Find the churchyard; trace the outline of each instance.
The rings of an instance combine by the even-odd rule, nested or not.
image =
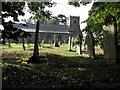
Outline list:
[[[59,47],[53,47],[52,45],[46,44],[45,43],[44,48],[40,47],[39,48],[39,56],[44,57],[45,57],[47,61],[48,62],[39,64],[40,63],[27,63],[27,60],[32,56],[33,52],[34,45],[32,44],[29,45],[25,44],[26,48],[26,50],[22,50],[22,44],[20,43],[17,44],[13,43],[10,45],[13,47],[8,47],[8,45],[2,45],[2,70],[3,78],[2,76],[3,82],[3,88],[26,88],[24,87],[33,88],[38,88],[36,87],[43,88],[92,88],[120,88],[120,76],[119,78],[120,72],[120,65],[110,61],[103,59],[102,52],[102,51],[99,47],[95,47],[96,57],[94,60],[88,57],[86,50],[82,50],[83,54],[81,55],[77,54],[74,48],[71,52],[67,50],[68,46],[67,44],[64,44]]]
[[[91,8],[88,12],[88,19],[81,22],[79,16],[71,16],[66,17],[65,15],[60,14],[57,16],[52,16],[51,12],[45,10],[45,6],[50,8],[56,5],[54,2],[27,2],[29,3],[21,2],[12,2],[10,3],[0,2],[2,9],[0,14],[2,22],[1,21],[2,30],[0,34],[1,40],[1,57],[2,75],[2,88],[4,89],[13,88],[11,89],[24,88],[83,88],[87,88],[91,89],[98,88],[116,88],[120,89],[120,20],[119,16],[120,10],[120,2],[116,3],[112,2],[93,2]],[[25,20],[21,19],[19,23],[18,16],[23,15],[24,17],[25,13],[23,10],[27,5],[29,14],[33,14],[28,21],[26,18]],[[69,2],[68,4],[76,7],[80,7],[80,5],[87,6],[90,2],[86,3],[82,2],[81,3],[77,2]],[[10,17],[8,16],[13,17],[13,21],[5,21],[6,17]],[[85,27],[81,29],[81,23],[86,23]],[[30,23],[30,19],[35,21]],[[20,22],[24,21],[26,24]],[[10,9],[6,9],[7,6]]]

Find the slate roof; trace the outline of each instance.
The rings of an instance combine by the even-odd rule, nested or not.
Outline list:
[[[39,32],[50,33],[62,33],[69,34],[69,32],[70,28],[66,25],[62,25],[50,24],[40,24],[39,31]],[[14,27],[18,27],[23,30],[27,32],[35,32],[36,28],[36,24],[27,24],[28,27],[26,27],[19,23],[13,25]]]

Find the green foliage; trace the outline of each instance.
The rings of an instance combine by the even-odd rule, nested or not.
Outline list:
[[[58,20],[59,24],[62,23],[62,25],[66,25],[66,16],[61,14],[58,15]]]
[[[14,27],[13,26],[14,23],[11,21],[5,22],[5,18],[12,17],[13,17],[13,21],[19,21],[18,18],[19,15],[23,15],[22,16],[25,14],[22,10],[24,9],[25,3],[26,2],[2,2],[2,12],[3,10],[2,17],[2,22],[4,29],[2,32],[2,38],[4,42],[4,39],[7,39],[5,38],[10,39],[18,40],[19,36],[19,34],[20,34],[18,29]]]
[[[57,16],[52,16],[54,17],[50,17],[52,18],[46,22],[49,24],[58,24],[59,22],[58,21],[58,17]]]
[[[101,45],[103,44],[103,36],[104,32],[102,28],[103,24],[104,24],[104,20],[106,16],[111,14],[111,15],[115,16],[116,20],[117,20],[118,36],[118,42],[120,42],[120,17],[119,19],[120,15],[120,2],[94,2],[92,7],[90,11],[89,10],[89,15],[88,19],[82,22],[83,23],[87,22],[85,23],[87,23],[86,29],[85,27],[84,31],[88,32],[89,30],[94,34],[95,38],[95,44],[98,45],[98,44]],[[86,5],[90,3],[91,2],[69,2],[70,5],[75,5],[73,6],[78,7],[81,5],[79,4]]]
[[[120,8],[119,10],[120,6],[120,2],[94,2],[92,7],[90,11],[89,12],[89,16],[87,20],[83,21],[83,23],[86,22],[87,24],[86,29],[85,27],[84,31],[89,31],[89,29],[92,33],[93,32],[95,39],[95,43],[96,45],[100,44],[98,45],[103,45],[103,41],[104,31],[102,28],[103,24],[104,26],[104,21],[105,17],[111,14],[111,15],[115,16],[115,17],[117,21],[118,35],[118,41],[120,37],[120,31],[119,33],[120,25],[120,16],[119,12],[120,14]]]
[[[82,3],[82,0],[80,1],[75,1],[77,2],[73,1],[73,2],[69,0],[68,3],[70,5],[72,5],[76,7],[80,7],[81,4],[86,6],[86,5],[90,3],[91,2],[85,2],[83,1]]]
[[[66,16],[61,14],[57,15],[59,16],[51,16],[49,19],[45,17],[41,19],[42,24],[43,23],[52,24],[59,24],[66,25]]]
[[[6,13],[2,14],[2,17],[5,18],[10,16],[13,17],[14,22],[15,21],[20,21],[18,19],[18,15],[22,15],[23,16],[25,14],[22,10],[24,9],[25,3],[26,2],[2,2],[2,11]]]
[[[76,7],[80,7],[80,6],[79,2],[70,2],[69,0],[68,4],[70,5],[74,5]]]
[[[51,7],[56,4],[53,2],[54,3],[46,2],[40,2],[42,3],[36,2],[30,2],[28,3],[29,11],[30,13],[34,15],[30,18],[32,18],[36,20],[36,19],[39,20],[45,18],[45,17],[49,19],[51,15],[51,12],[47,10],[45,12],[45,8],[46,6],[49,7]]]

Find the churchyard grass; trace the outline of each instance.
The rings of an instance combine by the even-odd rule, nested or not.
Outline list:
[[[60,85],[62,85],[61,87],[76,87],[95,88],[106,88],[115,87],[120,88],[120,76],[119,78],[120,72],[120,65],[112,62],[110,62],[101,58],[98,58],[94,60],[88,58],[85,51],[84,50],[83,55],[77,55],[74,48],[71,52],[67,50],[67,44],[64,44],[59,47],[51,47],[51,45],[47,44],[46,43],[44,48],[40,47],[39,48],[40,56],[46,56],[47,59],[48,57],[48,61],[45,63],[37,64],[26,63],[27,60],[32,56],[33,50],[33,44],[29,44],[31,45],[29,47],[26,43],[26,50],[23,50],[22,48],[22,44],[18,43],[19,44],[11,43],[12,48],[8,47],[8,45],[2,45],[2,61],[3,83],[3,87],[6,87],[10,85],[36,85],[40,86],[43,85],[51,85],[51,87],[60,87]],[[98,57],[101,52],[98,48],[97,46],[96,48],[97,50],[96,50]]]

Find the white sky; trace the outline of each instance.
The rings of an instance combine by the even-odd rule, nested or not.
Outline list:
[[[67,4],[68,2],[68,0],[52,0],[53,2],[57,2],[57,5],[54,7],[48,9],[51,11],[52,11],[53,15],[56,16],[60,14],[62,14],[68,17],[68,16],[72,15],[70,16],[80,16],[80,22],[84,21],[85,20],[88,18],[88,10],[90,10],[92,5],[92,3],[86,6],[80,5],[80,7],[75,7],[72,5]],[[86,23],[81,24],[81,23],[80,24],[80,28],[81,30],[85,28],[86,24]]]
[[[85,6],[81,5],[80,8],[80,22],[81,22],[87,19],[88,17],[88,12],[91,8],[93,3],[91,3]],[[80,29],[81,27],[81,30],[85,28],[86,24],[87,23],[83,23],[79,25],[81,25]]]
[[[56,15],[62,14],[68,17],[68,16],[72,15],[70,16],[80,16],[80,21],[81,22],[87,19],[88,17],[88,12],[91,8],[92,7],[92,3],[87,5],[87,6],[80,5],[80,7],[75,7],[72,5],[68,5],[67,2],[68,4],[68,0],[52,0],[58,3],[57,4],[55,7],[49,9],[51,12],[52,10],[53,15],[58,16]],[[81,24],[80,22],[80,27],[82,29],[84,29],[86,25],[85,23]]]
[[[72,16],[80,16],[80,21],[81,22],[87,19],[88,17],[88,10],[90,10],[90,9],[92,5],[93,4],[89,4],[86,6],[80,5],[80,7],[75,7],[72,5],[67,4],[68,2],[68,0],[52,0],[53,2],[57,2],[56,6],[51,8],[46,8],[46,9],[51,11],[52,12],[54,16],[56,16],[60,14],[62,14],[66,16],[67,17],[71,15]],[[26,10],[25,13],[26,13],[24,17],[23,18],[22,16],[18,18],[21,19],[27,19],[31,16]],[[84,23],[82,24],[80,23],[80,28],[81,30],[85,28],[86,24]]]

